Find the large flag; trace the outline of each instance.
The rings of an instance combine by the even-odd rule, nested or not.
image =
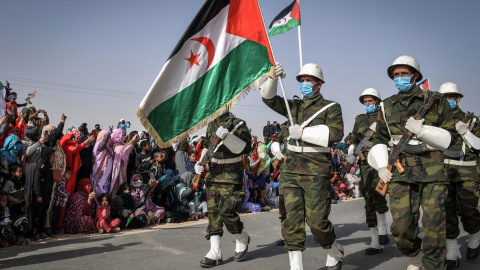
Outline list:
[[[298,0],[294,0],[291,4],[284,9],[274,18],[269,27],[271,29],[269,33],[270,36],[279,35],[277,34],[282,34],[290,30],[290,29],[300,25],[301,23],[300,10]]]
[[[274,62],[267,35],[257,0],[207,0],[195,17],[180,40],[141,103],[137,113],[142,124],[152,136],[160,147],[165,147],[184,138],[188,135],[202,128],[226,109],[230,109],[253,85],[257,86],[261,78],[268,73],[273,76],[274,68]]]
[[[427,79],[419,83],[419,84],[421,88],[426,90],[429,91],[430,89],[429,80],[427,77]]]

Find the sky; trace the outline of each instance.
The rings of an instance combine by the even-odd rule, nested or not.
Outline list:
[[[6,79],[18,94],[19,103],[37,88],[38,92],[33,102],[37,109],[47,110],[51,123],[57,125],[63,112],[67,116],[66,127],[78,126],[85,121],[92,130],[97,122],[105,129],[111,125],[116,126],[121,117],[131,122],[131,130],[144,130],[135,114],[140,103],[203,2],[199,0],[166,1],[142,0],[135,1],[113,0],[96,1],[2,0],[0,5],[2,12],[0,27],[0,81],[5,84]],[[460,1],[432,0],[417,1],[407,0],[399,2],[379,0],[353,1],[328,1],[300,0],[303,63],[317,63],[323,70],[325,82],[320,91],[326,99],[338,102],[342,107],[346,135],[352,130],[355,116],[366,111],[357,99],[364,89],[374,87],[385,98],[397,93],[394,84],[385,71],[399,55],[411,55],[418,60],[424,78],[429,78],[432,90],[437,91],[442,83],[450,81],[458,85],[465,97],[458,103],[461,109],[479,114],[480,56],[480,1],[470,0]],[[285,69],[287,77],[283,80],[288,98],[301,94],[295,78],[300,68],[297,28],[270,38],[275,56]],[[238,117],[244,119],[254,134],[263,139],[262,130],[267,121],[285,122],[286,118],[274,112],[262,103],[259,91],[251,91],[247,97],[237,103],[232,111]],[[290,4],[292,0],[258,0],[267,26],[280,11]]]

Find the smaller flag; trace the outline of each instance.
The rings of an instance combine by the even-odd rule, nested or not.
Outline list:
[[[29,96],[24,100],[30,104],[32,104],[31,100],[32,102],[32,100],[35,96],[38,90],[38,87],[33,93],[29,94]]]
[[[270,29],[269,36],[273,36],[275,35],[282,34],[297,26],[301,25],[301,21],[299,4],[297,0],[294,0],[291,4],[284,9],[274,18],[269,27]]]
[[[427,77],[427,79],[419,83],[420,87],[420,88],[425,89],[425,90],[430,91],[430,87],[429,80]]]

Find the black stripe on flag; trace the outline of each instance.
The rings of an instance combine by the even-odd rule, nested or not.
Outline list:
[[[214,18],[221,10],[227,6],[231,2],[228,0],[207,0],[196,15],[185,32],[180,40],[169,57],[169,59],[171,58],[182,48],[183,44],[205,27],[208,22]]]
[[[292,11],[294,4],[295,6],[296,0],[294,0],[290,5],[285,8],[274,18],[269,26],[269,29],[271,29],[274,23],[278,20],[284,17],[289,13]]]

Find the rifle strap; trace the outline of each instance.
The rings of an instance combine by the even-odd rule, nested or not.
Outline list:
[[[383,118],[385,122],[385,124],[387,128],[390,138],[392,137],[392,135],[388,125],[388,121],[387,123],[384,107],[384,103],[382,101],[380,104],[380,110],[381,108]]]

